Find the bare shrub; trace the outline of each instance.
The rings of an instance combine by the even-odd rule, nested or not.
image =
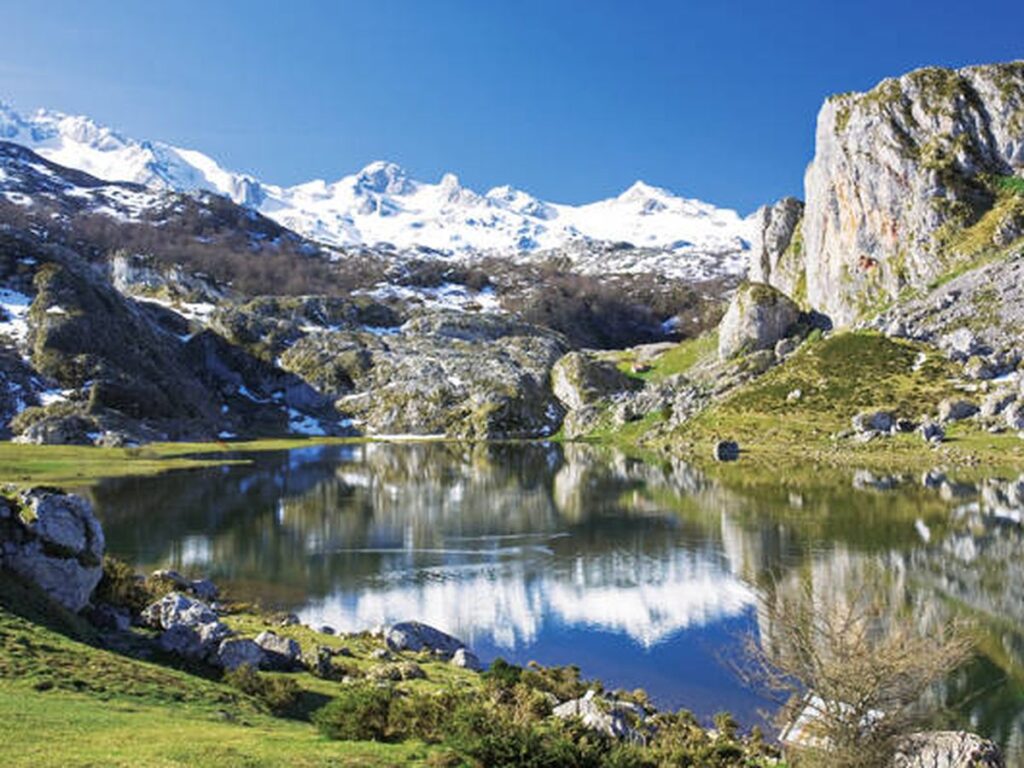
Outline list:
[[[971,657],[973,643],[959,624],[923,628],[891,606],[881,595],[864,586],[825,604],[808,583],[795,591],[771,590],[760,595],[762,638],[747,640],[748,667],[744,670],[748,678],[766,687],[785,702],[776,718],[793,753],[794,765],[865,768],[889,763],[901,738],[925,724],[935,714],[925,693]]]

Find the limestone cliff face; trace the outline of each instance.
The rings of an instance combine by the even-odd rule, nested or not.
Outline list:
[[[802,234],[802,218],[805,204],[792,197],[787,197],[771,205],[762,206],[754,215],[755,225],[754,237],[751,247],[748,277],[749,282],[772,285],[801,304],[806,298],[805,261]]]
[[[805,178],[806,208],[801,230],[807,259],[806,288],[808,305],[830,316],[836,325],[848,325],[896,296],[906,287],[919,288],[988,248],[1004,246],[1024,233],[1014,223],[1021,213],[1019,178],[1024,177],[1024,62],[953,69],[925,68],[881,83],[869,92],[831,96],[818,115],[815,156]]]

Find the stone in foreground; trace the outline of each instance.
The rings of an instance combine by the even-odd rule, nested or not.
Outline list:
[[[235,670],[243,666],[249,666],[256,669],[266,665],[266,657],[262,648],[250,639],[231,638],[225,640],[221,643],[216,655],[215,660],[218,665],[229,671]]]
[[[387,648],[393,651],[410,651],[414,652],[427,651],[449,658],[453,657],[458,650],[465,649],[465,644],[456,638],[428,625],[414,621],[396,623],[385,630],[384,638]]]
[[[87,606],[94,590],[102,576],[102,561],[105,549],[104,534],[89,502],[81,496],[40,488],[21,493],[18,501],[21,511],[0,499],[0,567],[8,569],[37,586],[53,600],[73,612],[78,612]]]
[[[567,701],[553,708],[552,715],[560,719],[578,718],[589,729],[615,739],[629,738],[634,732],[629,721],[629,714],[637,714],[633,705],[604,699],[596,695],[595,690],[589,690],[584,697]]]
[[[301,648],[298,642],[290,638],[282,637],[271,631],[263,631],[253,640],[265,653],[265,666],[272,669],[284,671],[290,671],[299,665],[301,658]]]

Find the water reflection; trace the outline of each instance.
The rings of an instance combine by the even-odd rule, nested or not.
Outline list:
[[[751,720],[760,701],[717,662],[722,649],[738,645],[738,635],[753,629],[768,643],[775,633],[766,612],[757,610],[754,594],[783,595],[810,584],[813,599],[827,605],[868,583],[884,593],[894,615],[909,616],[925,630],[965,614],[981,626],[983,658],[956,674],[937,695],[957,707],[961,718],[1018,751],[1024,743],[1021,684],[1024,655],[1024,535],[1021,528],[1024,483],[999,481],[966,487],[941,476],[881,478],[862,473],[807,487],[782,482],[737,488],[710,481],[680,461],[649,463],[581,446],[420,444],[316,447],[254,457],[251,465],[107,482],[94,491],[111,550],[145,567],[167,566],[200,572],[230,586],[234,594],[296,611],[306,620],[349,631],[414,616],[465,638],[484,656],[581,664],[585,671],[615,684],[647,687],[662,704],[691,706],[704,716],[726,707]]]

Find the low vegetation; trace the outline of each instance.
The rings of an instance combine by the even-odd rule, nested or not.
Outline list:
[[[241,607],[224,619],[242,635],[269,628],[299,641],[307,652],[319,644],[336,650],[332,675],[257,672],[245,666],[222,676],[205,668],[181,667],[170,656],[155,664],[142,658],[152,653],[142,630],[118,637],[114,647],[83,619],[60,610],[34,589],[6,573],[0,580],[0,710],[9,726],[3,747],[7,766],[86,765],[294,765],[569,766],[756,766],[774,764],[775,750],[757,734],[741,735],[730,717],[719,717],[717,731],[707,731],[687,712],[656,715],[657,731],[629,744],[587,729],[579,721],[551,718],[553,702],[601,689],[600,683],[581,679],[577,668],[518,667],[500,662],[481,676],[423,654],[402,654],[406,661],[380,661],[381,640],[370,635],[326,636],[300,626],[281,627],[277,617]],[[380,682],[373,670],[390,663],[420,665],[426,674],[403,682]],[[112,585],[126,581],[124,567],[110,560],[104,595],[132,603],[136,595]],[[643,708],[647,697],[638,692],[623,695]]]

